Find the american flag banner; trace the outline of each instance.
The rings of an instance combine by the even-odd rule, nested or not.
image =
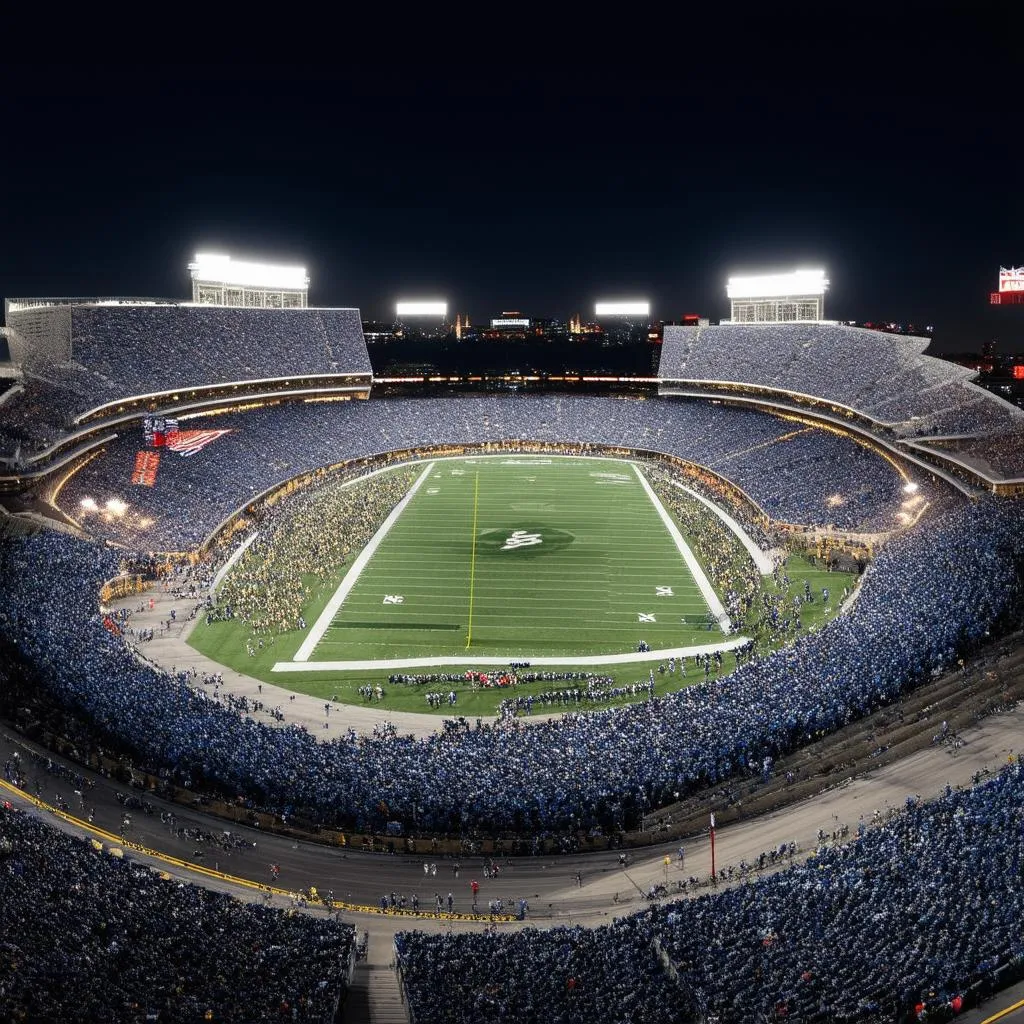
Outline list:
[[[165,446],[168,450],[173,451],[182,456],[192,456],[223,435],[232,432],[231,428],[218,430],[178,430],[168,437]]]

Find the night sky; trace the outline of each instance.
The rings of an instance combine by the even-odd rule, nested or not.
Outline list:
[[[1003,351],[1024,351],[1024,308],[989,308],[999,265],[1024,265],[1019,36],[965,32],[945,41],[835,40],[814,60],[730,55],[723,39],[704,51],[695,43],[629,70],[604,69],[598,60],[523,64],[468,57],[458,69],[445,64],[349,67],[344,73],[313,74],[296,67],[17,67],[0,72],[0,118],[7,143],[0,159],[0,295],[120,295],[188,297],[187,263],[197,249],[306,265],[312,278],[310,304],[359,306],[365,318],[391,319],[396,298],[441,297],[479,321],[511,308],[533,316],[589,315],[598,298],[648,298],[656,317],[726,316],[725,281],[730,273],[823,266],[833,281],[825,310],[831,318],[935,324],[935,351],[975,348],[993,338]]]

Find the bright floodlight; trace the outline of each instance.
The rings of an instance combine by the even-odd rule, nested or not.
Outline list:
[[[904,484],[903,489],[904,493],[909,494],[913,494],[917,492],[920,486],[916,483],[911,481]]]
[[[650,311],[650,303],[646,301],[609,301],[595,303],[595,314],[599,316],[632,315],[648,316]]]
[[[98,507],[97,503],[94,498],[85,497],[80,500],[80,506],[87,511],[95,511]]]
[[[308,289],[310,281],[303,266],[287,266],[234,260],[228,255],[208,253],[198,253],[189,267],[194,281],[252,288],[295,290],[303,291]]]
[[[727,297],[731,299],[736,298],[757,298],[823,295],[829,284],[824,270],[798,270],[790,274],[780,274],[738,277],[730,277],[727,286]]]
[[[122,500],[115,498],[110,498],[105,504],[106,509],[114,515],[117,516],[123,515],[127,508],[127,504]]]
[[[447,303],[443,301],[399,301],[396,305],[396,312],[399,317],[406,316],[434,316],[445,317],[447,313]]]

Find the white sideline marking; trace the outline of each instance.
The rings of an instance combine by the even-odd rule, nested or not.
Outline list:
[[[423,482],[427,479],[434,467],[434,463],[430,462],[404,496],[381,525],[369,542],[356,559],[294,656],[294,661],[302,663],[307,661],[322,638],[336,614],[374,553]]]
[[[727,634],[733,629],[728,615],[698,561],[693,554],[675,523],[662,504],[639,468],[634,464],[633,469],[640,482],[681,554],[703,597],[723,632]]]
[[[236,549],[215,576],[210,588],[210,594],[215,592],[224,578],[240,557],[247,549],[258,537],[258,532],[254,531]]]
[[[770,576],[774,570],[775,566],[772,560],[749,536],[735,519],[709,499],[692,489],[674,480],[673,485],[701,502],[711,510],[736,536],[747,550],[762,576]]]
[[[507,666],[511,660],[518,660],[516,655],[509,654],[502,656],[446,656],[336,661],[319,661],[300,663],[294,661],[274,663],[272,673],[342,671],[356,671],[454,666]],[[573,657],[558,656],[528,657],[531,666],[591,666],[664,661],[670,658],[690,657],[722,651],[728,651],[750,641],[748,637],[740,636],[720,643],[642,652],[630,652],[620,654]]]

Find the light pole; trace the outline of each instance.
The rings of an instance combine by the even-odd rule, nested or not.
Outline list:
[[[713,811],[710,816],[710,841],[711,863],[711,873],[713,882],[716,877],[715,854],[715,816]]]

